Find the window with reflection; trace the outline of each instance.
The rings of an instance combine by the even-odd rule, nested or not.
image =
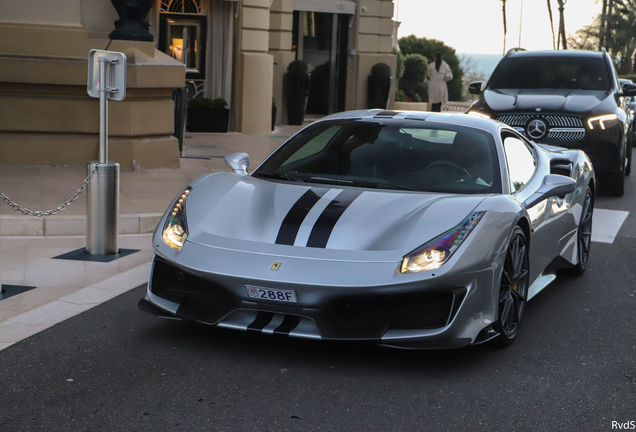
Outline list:
[[[524,187],[532,177],[536,169],[536,161],[531,148],[521,139],[513,136],[504,136],[503,141],[505,154],[508,167],[510,186],[513,193]]]
[[[206,11],[200,0],[163,0],[161,5],[159,49],[165,53],[186,66],[187,79],[204,79],[206,32],[206,22],[207,18]]]

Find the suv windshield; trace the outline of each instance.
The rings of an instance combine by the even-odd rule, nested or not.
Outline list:
[[[256,177],[281,181],[305,182],[386,189],[460,193],[501,193],[501,185],[495,146],[491,135],[483,131],[461,127],[405,120],[358,120],[350,119],[319,122],[306,128],[281,147],[252,174]]]
[[[531,56],[526,57],[512,57],[501,62],[494,72],[488,84],[489,89],[531,89],[610,90],[611,86],[608,69],[603,58],[565,56],[561,57],[553,56]]]

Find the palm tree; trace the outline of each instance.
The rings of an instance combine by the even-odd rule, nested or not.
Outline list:
[[[607,12],[608,0],[603,0],[602,7],[601,19],[600,23],[599,42],[598,50],[600,51],[603,47],[604,45],[605,33],[605,29],[607,21]]]
[[[506,0],[501,0],[502,2],[503,25],[504,34],[503,43],[503,53],[505,56],[506,50],[506,36],[507,32],[506,15]]]
[[[551,5],[551,1],[549,0],[547,0],[547,7],[548,9],[550,22],[552,35],[553,45],[553,49],[557,50],[556,49],[555,38],[553,22],[553,18]],[[606,1],[608,0],[603,0]]]

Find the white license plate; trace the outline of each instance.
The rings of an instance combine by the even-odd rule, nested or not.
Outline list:
[[[273,301],[296,303],[297,299],[295,291],[291,290],[286,290],[267,288],[258,287],[250,286],[246,286],[247,293],[250,298]]]

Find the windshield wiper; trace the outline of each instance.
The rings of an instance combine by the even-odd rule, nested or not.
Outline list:
[[[321,183],[338,183],[345,184],[351,186],[363,187],[372,188],[392,190],[419,190],[411,187],[405,186],[388,183],[381,183],[369,181],[362,180],[340,179],[336,178],[314,177],[310,177],[310,181]]]
[[[295,182],[303,182],[305,181],[297,177],[295,177],[285,173],[271,172],[258,172],[257,171],[256,176],[260,177],[273,178],[271,179],[285,180]]]

